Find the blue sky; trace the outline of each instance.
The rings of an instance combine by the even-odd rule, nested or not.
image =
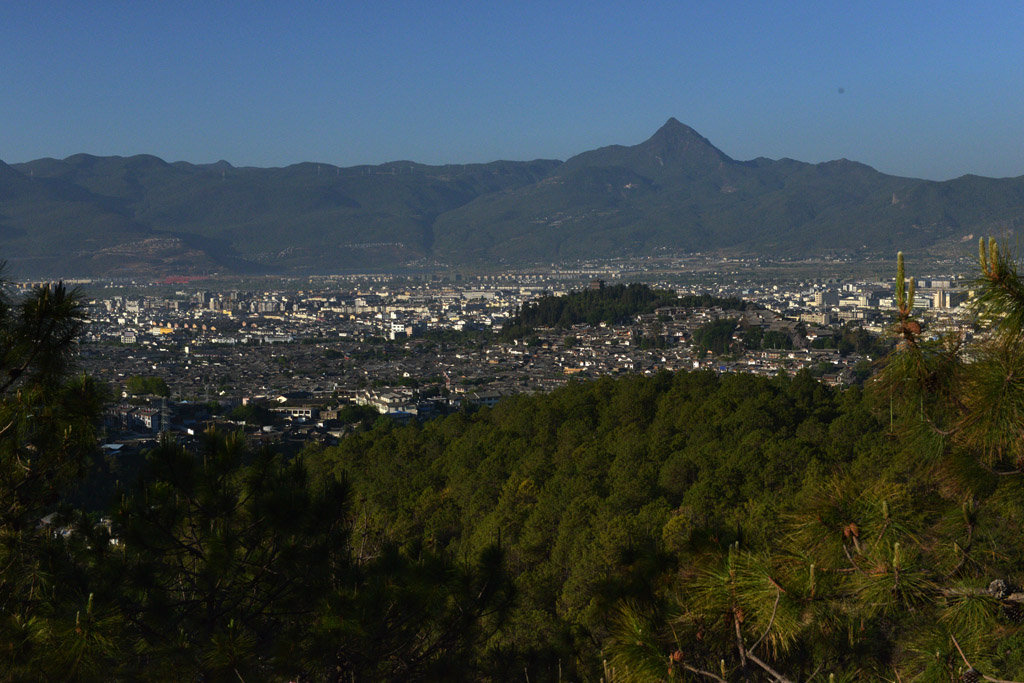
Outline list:
[[[970,173],[992,176],[1024,176],[1024,3],[854,2],[450,2],[421,0],[417,2],[14,2],[0,5],[0,159],[9,162],[86,152],[100,155],[150,153],[171,160],[265,166],[311,161],[348,165],[404,159],[433,163],[567,157],[605,144],[634,144],[647,139],[670,115],[695,128],[733,158],[788,157],[814,162],[846,157],[894,174],[943,179]]]

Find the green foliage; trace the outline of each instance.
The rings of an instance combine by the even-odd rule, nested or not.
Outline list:
[[[694,329],[692,339],[696,347],[703,351],[712,353],[716,355],[722,355],[727,353],[731,350],[733,343],[733,335],[737,326],[737,320],[733,318],[720,318]]]
[[[599,323],[622,324],[641,314],[653,313],[658,308],[669,306],[692,308],[708,308],[717,306],[730,310],[742,310],[749,305],[741,300],[718,298],[707,295],[689,295],[680,297],[671,292],[653,289],[644,284],[632,283],[576,291],[562,297],[547,296],[527,303],[503,326],[500,337],[505,342],[528,337],[535,328],[541,327],[566,329],[578,324],[598,325]]]
[[[897,294],[896,343],[869,389],[838,392],[816,382],[808,373],[772,380],[698,373],[576,384],[547,396],[520,397],[475,414],[353,438],[310,458],[310,467],[347,474],[366,501],[370,524],[395,540],[467,553],[500,536],[516,575],[520,599],[501,634],[532,679],[603,676],[622,681],[681,679],[800,680],[829,671],[830,680],[951,680],[972,666],[996,678],[1020,680],[1019,633],[1021,594],[988,589],[994,578],[1019,586],[1024,549],[1018,536],[1024,516],[1020,447],[1019,334],[1008,334],[1003,326],[968,346],[958,337],[927,339],[913,315],[911,288]],[[869,342],[848,327],[837,339],[864,348]],[[718,337],[731,339],[734,322]],[[989,248],[987,258],[1005,258]]]
[[[354,424],[360,422],[371,424],[381,417],[378,410],[369,406],[347,405],[339,411],[338,420],[344,424]]]
[[[632,662],[635,671],[646,670],[646,653],[680,653],[678,661],[685,672],[712,671],[723,680],[801,680],[811,671],[832,671],[839,680],[955,680],[971,666],[989,680],[1020,680],[1024,672],[1016,655],[1023,595],[1018,588],[1024,550],[1015,526],[1022,516],[1020,434],[1020,327],[1014,327],[1017,281],[1007,257],[991,244],[981,249],[982,293],[975,305],[994,329],[969,345],[957,334],[935,339],[925,336],[913,315],[913,287],[904,286],[904,258],[898,260],[895,333],[899,341],[870,389],[887,415],[899,448],[887,459],[877,453],[843,464],[830,479],[807,487],[784,511],[781,534],[746,549],[697,553],[677,576],[675,606],[648,608],[643,615],[661,642],[638,650],[614,633],[610,648],[620,669]],[[692,536],[692,522],[673,525]]]
[[[152,395],[164,397],[170,397],[170,392],[165,380],[161,377],[157,376],[130,376],[126,383],[126,388],[129,394],[136,395]]]
[[[116,520],[126,551],[119,557],[125,582],[120,594],[127,612],[133,614],[141,647],[154,659],[176,662],[178,674],[190,671],[217,678],[229,678],[234,672],[247,679],[263,669],[284,674],[302,667],[301,646],[308,634],[294,616],[312,619],[322,594],[333,586],[332,568],[343,567],[347,559],[346,491],[337,483],[314,493],[309,490],[302,467],[262,452],[249,463],[241,437],[205,434],[201,452],[192,453],[166,440],[149,455],[149,469],[141,489],[122,502]]]
[[[592,676],[600,656],[591,639],[603,640],[620,601],[629,601],[635,609],[650,609],[673,596],[673,571],[703,553],[740,537],[761,546],[783,533],[778,517],[787,504],[840,463],[853,462],[887,450],[881,426],[870,414],[863,393],[841,395],[805,376],[772,381],[748,375],[681,374],[579,383],[545,396],[517,397],[471,415],[457,415],[423,425],[354,435],[337,447],[309,456],[309,468],[322,473],[343,472],[366,502],[372,524],[395,541],[469,554],[500,538],[517,579],[519,601],[502,633],[530,669],[531,680],[554,676],[560,659],[565,675]]]
[[[229,414],[230,419],[256,425],[263,426],[272,424],[275,420],[275,415],[266,407],[257,403],[251,402],[245,405],[240,405],[233,407]]]
[[[839,332],[828,335],[822,335],[815,338],[811,344],[811,348],[826,349],[838,349],[843,357],[851,353],[857,353],[873,359],[878,359],[886,355],[894,347],[891,339],[873,335],[860,326],[851,323],[844,326]]]
[[[16,304],[0,295],[0,371],[0,620],[0,667],[4,680],[287,680],[478,680],[489,665],[487,645],[515,596],[502,549],[488,545],[456,562],[451,555],[423,548],[410,549],[361,534],[354,539],[347,484],[332,477],[309,478],[301,460],[288,461],[269,451],[251,454],[241,435],[204,434],[196,449],[186,448],[166,438],[148,455],[143,473],[119,472],[122,486],[115,513],[105,519],[59,504],[83,493],[73,491],[96,448],[95,424],[104,397],[88,379],[66,377],[81,317],[76,294],[60,286],[40,288]],[[108,478],[110,463],[91,472]],[[87,480],[81,490],[96,489]]]
[[[0,644],[0,669],[11,680],[39,680],[42,676],[95,679],[109,662],[108,638],[118,621],[93,605],[92,597],[80,590],[75,563],[62,543],[55,541],[40,519],[55,509],[61,496],[80,476],[96,448],[96,423],[105,393],[92,381],[83,377],[69,378],[70,364],[83,320],[78,292],[56,285],[38,287],[18,302],[11,301],[4,290],[0,290]],[[73,595],[56,605],[51,599],[55,592],[65,588]]]
[[[74,680],[260,680],[301,676],[314,680],[476,679],[487,666],[488,640],[501,624],[515,594],[500,547],[486,546],[462,562],[428,548],[400,548],[376,535],[352,533],[360,518],[351,511],[347,483],[330,477],[310,478],[300,460],[289,461],[269,451],[249,453],[240,434],[227,436],[209,431],[194,451],[166,439],[147,456],[147,468],[131,491],[124,492],[111,523],[98,524],[88,516],[72,512],[56,518],[68,530],[64,539],[45,536],[37,538],[35,566],[25,567],[28,596],[11,595],[12,585],[5,582],[2,660],[14,681],[69,677]]]
[[[526,303],[503,327],[501,338],[507,340],[523,337],[536,327],[553,327],[568,328],[575,324],[586,323],[595,326],[599,323],[618,324],[626,318],[642,313],[649,313],[675,299],[674,294],[655,291],[642,284],[631,284],[580,290],[561,297],[548,296]]]
[[[744,331],[742,340],[745,347],[750,350],[765,349],[793,349],[793,341],[789,334],[780,330],[773,330],[765,331],[758,327],[749,328]]]
[[[51,520],[68,531],[62,539],[41,530],[38,521],[77,477],[91,445],[98,397],[87,381],[66,384],[68,347],[75,332],[76,307],[66,291],[39,291],[19,308],[0,301],[0,329],[8,341],[4,370],[0,530],[0,663],[11,680],[125,680],[305,678],[315,680],[595,680],[844,681],[954,681],[972,667],[991,680],[1024,679],[1021,633],[1024,502],[1020,328],[1012,329],[1019,283],[1006,254],[990,244],[982,247],[983,291],[976,308],[989,329],[973,338],[927,336],[913,316],[911,289],[897,291],[896,344],[865,389],[833,390],[805,372],[771,379],[742,374],[686,373],[607,378],[405,428],[383,420],[328,449],[307,449],[294,459],[248,451],[241,436],[207,433],[194,449],[165,440],[148,455],[146,470],[122,494],[111,522],[67,509]]]

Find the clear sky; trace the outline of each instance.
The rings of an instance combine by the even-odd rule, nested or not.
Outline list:
[[[415,1],[235,2],[49,1],[0,3],[0,160],[14,162],[86,152],[99,155],[149,153],[168,159],[202,163],[225,159],[237,165],[276,166],[305,161],[349,165],[407,159],[427,163],[561,158],[607,144],[635,144],[647,138],[671,115],[696,129],[734,159],[789,157],[812,162],[847,157],[895,174],[940,179],[971,173],[990,176],[1024,176],[1024,3],[1014,2],[732,2],[727,0],[658,2]]]

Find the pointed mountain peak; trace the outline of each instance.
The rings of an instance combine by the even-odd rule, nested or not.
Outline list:
[[[665,124],[640,146],[664,159],[668,157],[675,159],[679,159],[684,157],[692,159],[703,158],[707,160],[724,161],[732,161],[729,157],[719,150],[706,138],[701,135],[694,129],[682,123],[674,117],[670,117]]]
[[[673,117],[644,142],[631,146],[614,145],[582,153],[571,158],[562,165],[560,173],[565,174],[588,166],[603,167],[616,166],[626,168],[645,177],[656,177],[684,175],[694,177],[718,171],[724,167],[736,163],[696,131]]]
[[[692,131],[694,130],[687,126],[674,117],[670,117],[666,122],[659,130],[658,132],[672,131],[675,130]]]
[[[691,127],[684,124],[674,117],[670,117],[663,126],[660,127],[648,141],[663,139],[690,140],[697,140],[702,142],[707,145],[711,146],[710,142]]]

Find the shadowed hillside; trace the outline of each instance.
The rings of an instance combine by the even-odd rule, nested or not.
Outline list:
[[[14,274],[82,274],[295,271],[327,273],[351,269],[380,269],[433,261],[451,264],[532,262],[566,258],[642,255],[660,250],[685,251],[727,250],[793,256],[833,253],[849,254],[925,247],[982,232],[1006,233],[1018,228],[1024,215],[1024,178],[995,179],[967,176],[942,183],[889,176],[847,159],[813,165],[788,159],[733,160],[692,129],[672,118],[649,139],[635,146],[614,145],[582,153],[566,161],[498,162],[469,165],[427,166],[410,162],[344,168],[307,162],[282,168],[238,168],[224,161],[213,164],[168,163],[153,156],[101,157],[79,154],[63,160],[47,159],[0,167],[0,241]]]

